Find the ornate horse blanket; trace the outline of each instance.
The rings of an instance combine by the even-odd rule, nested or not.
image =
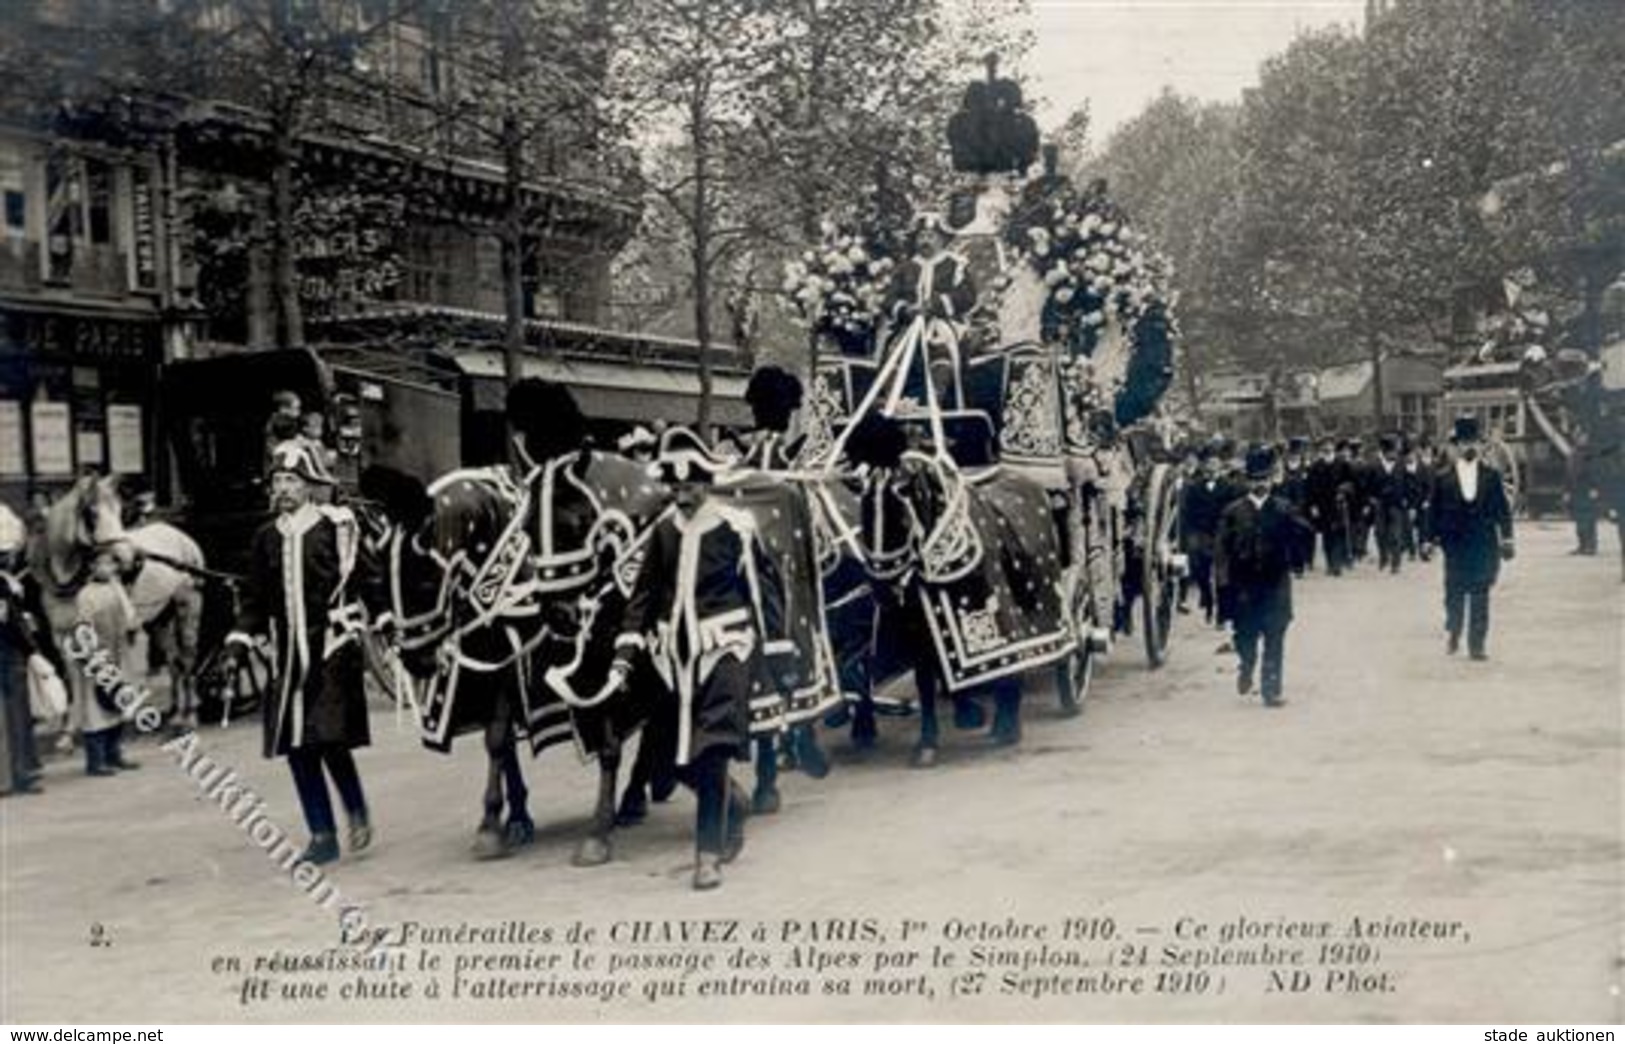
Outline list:
[[[994,469],[973,479],[947,482],[947,508],[923,543],[919,594],[943,676],[950,691],[959,691],[1058,661],[1074,650],[1076,638],[1063,605],[1060,547],[1046,493],[1039,485],[1021,476]]]

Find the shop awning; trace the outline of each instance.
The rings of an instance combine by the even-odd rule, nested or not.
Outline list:
[[[700,391],[698,374],[692,370],[563,359],[528,357],[522,361],[522,376],[539,377],[566,385],[575,393],[579,405],[589,418],[639,422],[658,420],[689,425],[695,421]],[[473,404],[476,409],[501,411],[505,395],[503,357],[496,351],[472,350],[453,353],[452,357],[465,376],[484,379],[473,382]],[[751,415],[743,399],[747,378],[731,374],[713,375],[712,421],[724,425],[749,425]]]

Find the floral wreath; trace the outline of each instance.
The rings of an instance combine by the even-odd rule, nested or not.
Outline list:
[[[820,224],[820,244],[785,265],[784,292],[792,299],[804,325],[816,333],[833,339],[844,351],[865,354],[872,350],[881,321],[895,263],[871,238],[826,220]]]
[[[1116,423],[1127,425],[1150,413],[1172,378],[1172,339],[1178,334],[1165,288],[1172,267],[1126,220],[1120,209],[1097,187],[1084,194],[1065,186],[1028,200],[1013,215],[1005,234],[1006,241],[1046,286],[1040,321],[1041,338],[1070,348],[1071,359],[1063,362],[1063,370],[1076,381],[1087,381],[1091,372],[1085,361],[1094,353],[1110,315],[1120,320],[1132,348],[1123,386],[1113,389]]]

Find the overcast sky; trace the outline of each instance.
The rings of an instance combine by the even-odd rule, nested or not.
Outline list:
[[[1137,114],[1165,85],[1205,100],[1236,100],[1244,87],[1256,83],[1261,60],[1285,48],[1300,31],[1337,25],[1356,30],[1363,17],[1364,0],[1032,0],[1032,19],[1038,42],[1026,65],[1034,94],[1044,99],[1035,112],[1046,133],[1056,127],[1086,98],[1092,111],[1091,141],[1098,149],[1113,128]]]

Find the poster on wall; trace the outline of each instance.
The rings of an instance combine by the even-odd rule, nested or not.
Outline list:
[[[15,401],[0,401],[0,475],[21,475],[26,473],[26,464],[23,452],[23,432],[21,404]]]
[[[101,466],[104,462],[103,436],[101,430],[81,428],[75,431],[75,448],[76,456],[81,466],[88,465]]]
[[[73,450],[70,431],[70,412],[67,404],[60,402],[34,402],[31,409],[32,445],[35,473],[42,476],[72,475],[73,470]]]
[[[142,411],[140,405],[110,404],[107,408],[107,425],[111,470],[115,474],[138,474],[144,470],[144,457],[142,435]]]

